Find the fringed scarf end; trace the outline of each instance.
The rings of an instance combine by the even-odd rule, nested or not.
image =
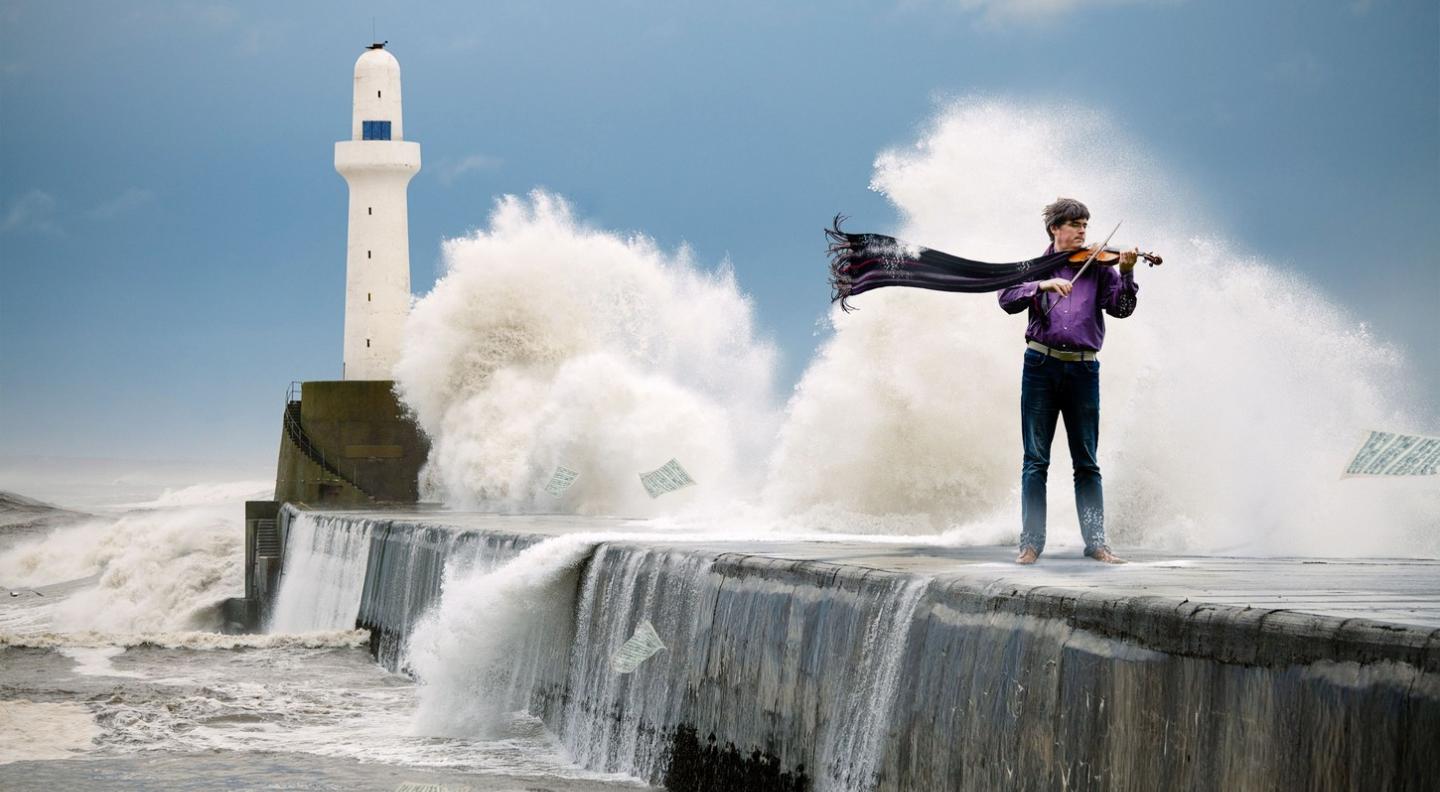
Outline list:
[[[840,228],[841,224],[846,218],[840,214],[836,214],[831,227],[824,230],[828,243],[827,249],[829,260],[830,284],[832,288],[832,303],[839,302],[843,311],[848,312],[855,310],[847,303],[853,288],[853,279],[849,269],[862,245],[857,236],[846,233]]]

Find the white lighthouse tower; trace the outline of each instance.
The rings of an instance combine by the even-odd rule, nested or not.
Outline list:
[[[355,64],[351,139],[335,144],[335,168],[349,184],[349,198],[343,366],[344,380],[390,380],[400,353],[401,335],[411,299],[408,239],[407,185],[421,167],[420,144],[403,140],[400,68],[397,59],[377,43],[369,46]]]

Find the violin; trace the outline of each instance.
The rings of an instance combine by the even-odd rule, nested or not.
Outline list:
[[[1125,251],[1109,247],[1102,247],[1093,259],[1094,263],[1105,265],[1113,265],[1117,263],[1121,253]],[[1072,263],[1081,263],[1090,260],[1091,255],[1095,253],[1097,245],[1086,248],[1082,248],[1072,253],[1068,261]],[[1163,264],[1162,257],[1151,252],[1138,252],[1138,257],[1145,260],[1150,267]]]

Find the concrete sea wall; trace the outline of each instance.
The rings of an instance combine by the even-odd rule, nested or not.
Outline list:
[[[549,581],[531,626],[512,647],[493,695],[540,715],[578,762],[590,768],[629,773],[675,790],[796,789],[888,790],[1090,789],[1431,789],[1440,778],[1440,631],[1152,598],[1115,598],[1051,588],[988,590],[961,579],[936,579],[846,564],[790,560],[692,547],[597,542],[577,567]],[[292,560],[318,575],[364,577],[355,605],[324,607],[373,631],[376,658],[391,668],[405,667],[404,643],[428,608],[440,601],[446,568],[498,569],[546,537],[505,530],[466,531],[374,517],[309,515],[287,508],[285,575],[302,575]],[[668,647],[627,675],[614,672],[609,659],[646,619]],[[353,542],[355,523],[365,523],[368,548]],[[315,547],[338,547],[342,564]],[[342,532],[348,541],[322,540]]]
[[[277,464],[275,501],[369,508],[378,503],[414,503],[418,498],[418,474],[428,455],[428,442],[402,407],[390,381],[343,380],[339,381],[314,381],[292,384],[283,413]]]

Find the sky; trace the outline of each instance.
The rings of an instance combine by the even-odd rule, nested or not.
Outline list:
[[[901,0],[897,2],[431,2],[397,15],[393,3],[3,1],[0,5],[0,456],[164,460],[273,467],[289,382],[340,378],[347,188],[333,168],[333,142],[349,138],[352,64],[375,34],[402,64],[406,138],[421,143],[424,168],[409,185],[412,291],[428,293],[440,269],[440,242],[483,226],[497,196],[545,188],[565,196],[589,224],[648,235],[669,250],[685,244],[706,268],[728,262],[782,356],[779,381],[787,391],[823,339],[828,300],[821,229],[837,211],[852,216],[850,228],[885,232],[899,225],[894,208],[868,187],[878,153],[911,143],[949,97],[980,96],[1100,111],[1184,188],[1200,235],[1221,235],[1249,253],[1296,272],[1408,356],[1428,393],[1440,384],[1440,5],[1430,0],[1164,0]],[[1046,241],[1016,240],[1018,259]]]

